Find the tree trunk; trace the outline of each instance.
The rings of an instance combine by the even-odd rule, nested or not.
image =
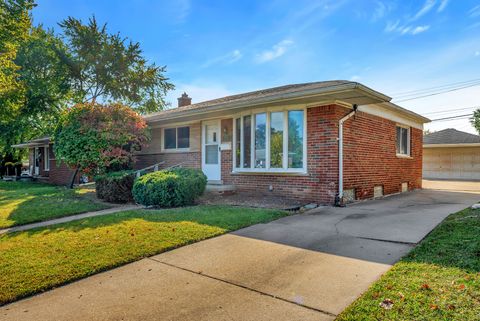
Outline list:
[[[72,189],[73,189],[76,176],[77,176],[79,170],[78,167],[77,167],[74,172],[72,176],[71,181],[69,185],[69,188]]]

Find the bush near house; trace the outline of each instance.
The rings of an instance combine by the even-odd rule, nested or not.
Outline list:
[[[188,205],[192,204],[196,198],[202,195],[205,189],[208,180],[201,170],[182,168],[160,171],[144,175],[136,180],[133,189],[133,195],[136,202],[146,206],[174,207]]]
[[[97,197],[111,203],[127,203],[133,201],[133,197],[132,192],[133,187],[135,178],[135,172],[132,170],[124,170],[126,171],[111,172],[103,175],[99,175],[95,177],[96,187],[96,193]]]

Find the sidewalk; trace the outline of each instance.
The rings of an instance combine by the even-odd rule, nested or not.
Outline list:
[[[0,235],[7,233],[23,231],[32,229],[42,227],[68,222],[74,221],[86,218],[104,215],[120,212],[139,209],[144,208],[139,205],[122,205],[111,208],[103,210],[97,211],[88,212],[84,213],[45,221],[23,225],[11,227],[10,228],[0,229]]]

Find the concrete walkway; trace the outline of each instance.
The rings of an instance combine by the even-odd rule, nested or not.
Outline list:
[[[184,320],[276,320],[332,320],[396,262],[447,216],[478,201],[480,194],[424,190],[390,197],[375,201],[362,202],[346,208],[323,208],[300,215],[289,216],[266,224],[259,224],[228,234],[200,242],[132,263],[0,308],[1,320]]]
[[[122,205],[111,208],[102,210],[83,213],[45,221],[6,228],[4,229],[0,229],[0,235],[7,233],[29,230],[31,229],[53,225],[61,223],[69,222],[91,217],[105,215],[125,211],[139,209],[144,207],[137,205]]]

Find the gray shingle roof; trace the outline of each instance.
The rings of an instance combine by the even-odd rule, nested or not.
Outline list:
[[[287,85],[238,94],[193,104],[186,106],[164,110],[159,112],[146,115],[147,118],[155,115],[173,113],[194,109],[199,109],[220,104],[241,101],[249,101],[257,98],[261,98],[283,93],[288,93],[310,89],[325,88],[348,84],[354,84],[354,82],[343,80],[335,80],[331,81],[323,81],[307,83]]]
[[[480,143],[480,136],[460,131],[452,128],[448,128],[443,130],[426,135],[423,138],[423,143],[426,144],[471,144]]]

